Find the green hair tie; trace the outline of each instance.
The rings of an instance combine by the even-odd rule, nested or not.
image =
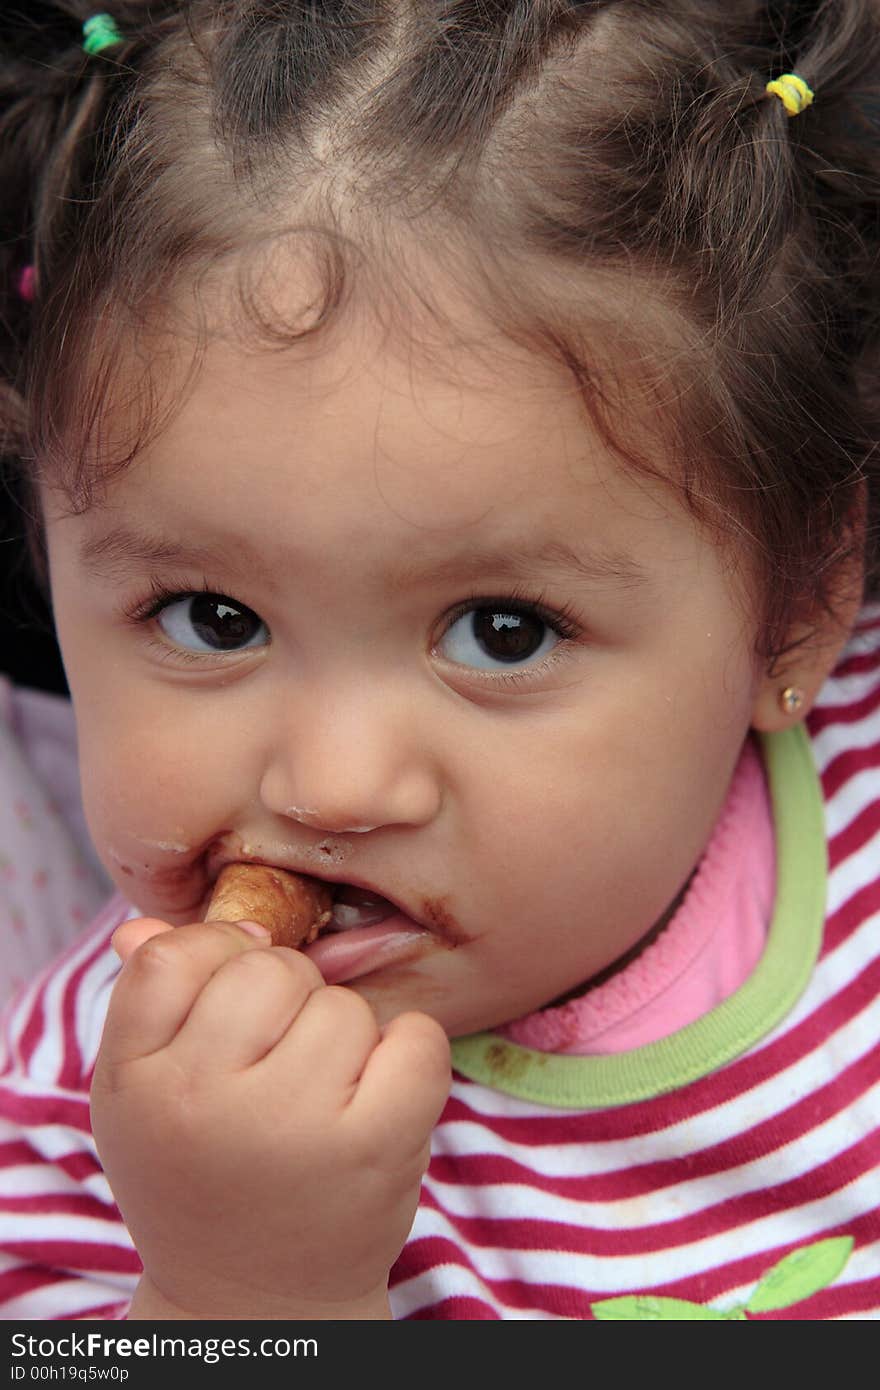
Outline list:
[[[99,13],[86,20],[83,25],[84,42],[82,46],[85,52],[90,55],[96,55],[109,48],[123,42],[121,35],[112,16],[105,13]]]

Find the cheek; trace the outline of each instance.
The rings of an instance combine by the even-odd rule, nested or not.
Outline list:
[[[652,690],[593,691],[590,703],[549,730],[536,729],[533,738],[519,743],[516,758],[506,753],[504,742],[481,750],[480,768],[493,767],[492,778],[472,781],[467,818],[475,849],[470,892],[499,894],[514,914],[517,902],[545,903],[548,911],[583,913],[585,906],[612,903],[624,913],[662,912],[701,853],[721,805],[747,729],[747,714],[738,708],[736,719],[707,718],[706,706],[667,680],[657,682]],[[482,876],[481,866],[491,866],[491,875]]]
[[[149,751],[134,740],[106,737],[91,754],[87,743],[83,746],[81,775],[84,807],[89,826],[99,852],[117,862],[126,862],[137,845],[166,840],[185,845],[189,838],[186,783],[176,772],[175,765],[154,749]],[[151,768],[151,776],[143,775],[146,767]]]
[[[249,785],[247,773],[235,763],[236,744],[224,744],[200,708],[198,718],[183,717],[141,697],[113,702],[89,702],[77,708],[83,797],[88,822],[98,845],[124,844],[130,836],[186,845],[216,832],[217,822],[228,812],[231,789]]]

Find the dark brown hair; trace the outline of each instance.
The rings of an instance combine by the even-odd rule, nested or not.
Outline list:
[[[112,11],[125,42],[93,58],[82,53],[80,27],[94,5],[18,0],[0,17],[0,391],[0,426],[6,470],[32,499],[39,468],[65,487],[74,507],[87,508],[102,477],[130,462],[163,413],[146,363],[139,428],[123,450],[102,429],[120,355],[143,327],[159,325],[173,295],[298,226],[321,273],[321,293],[301,323],[281,325],[256,293],[241,293],[252,324],[276,347],[331,323],[360,276],[391,301],[417,295],[395,284],[389,247],[433,225],[438,256],[470,268],[472,294],[510,334],[552,353],[572,371],[593,414],[632,466],[669,475],[699,520],[746,560],[759,600],[757,645],[762,656],[778,655],[793,618],[832,606],[841,559],[865,543],[870,576],[877,573],[879,497],[877,358],[880,297],[880,17],[876,0],[758,3],[754,0],[269,0],[114,3]],[[666,444],[663,469],[621,435],[621,405],[636,378]],[[792,120],[765,84],[786,70],[797,72],[817,93],[812,106]],[[36,265],[37,293],[31,304],[18,292],[22,267]],[[636,288],[630,321],[614,324],[624,285]]]

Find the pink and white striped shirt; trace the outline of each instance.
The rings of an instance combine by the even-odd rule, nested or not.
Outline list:
[[[495,1034],[456,1041],[453,1091],[437,1127],[415,1226],[391,1276],[394,1316],[419,1319],[875,1319],[880,1317],[880,755],[880,608],[865,609],[862,622],[803,731],[798,729],[764,740],[777,846],[776,902],[765,951],[746,981],[716,1008],[660,1041],[612,1056],[563,1056],[529,1050]],[[118,963],[107,941],[129,906],[116,897],[88,932],[24,993],[7,1016],[0,1093],[0,1297],[6,1319],[123,1318],[140,1266],[100,1168],[89,1129],[87,1088]]]

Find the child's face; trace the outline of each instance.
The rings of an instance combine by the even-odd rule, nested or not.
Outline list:
[[[711,832],[748,727],[759,683],[741,603],[720,554],[670,491],[628,474],[591,432],[571,380],[539,360],[506,352],[493,371],[467,354],[432,364],[353,329],[320,346],[271,355],[216,341],[194,390],[172,423],[87,515],[65,519],[46,496],[55,614],[78,720],[85,801],[94,839],[106,866],[139,910],[177,924],[200,919],[222,863],[245,858],[319,875],[392,900],[396,917],[363,911],[363,893],[351,892],[340,916],[361,924],[310,947],[326,978],[352,984],[385,1020],[410,1007],[428,1011],[454,1036],[514,1018],[553,1000],[611,964],[661,921],[689,877]],[[161,615],[143,618],[167,594]]]

